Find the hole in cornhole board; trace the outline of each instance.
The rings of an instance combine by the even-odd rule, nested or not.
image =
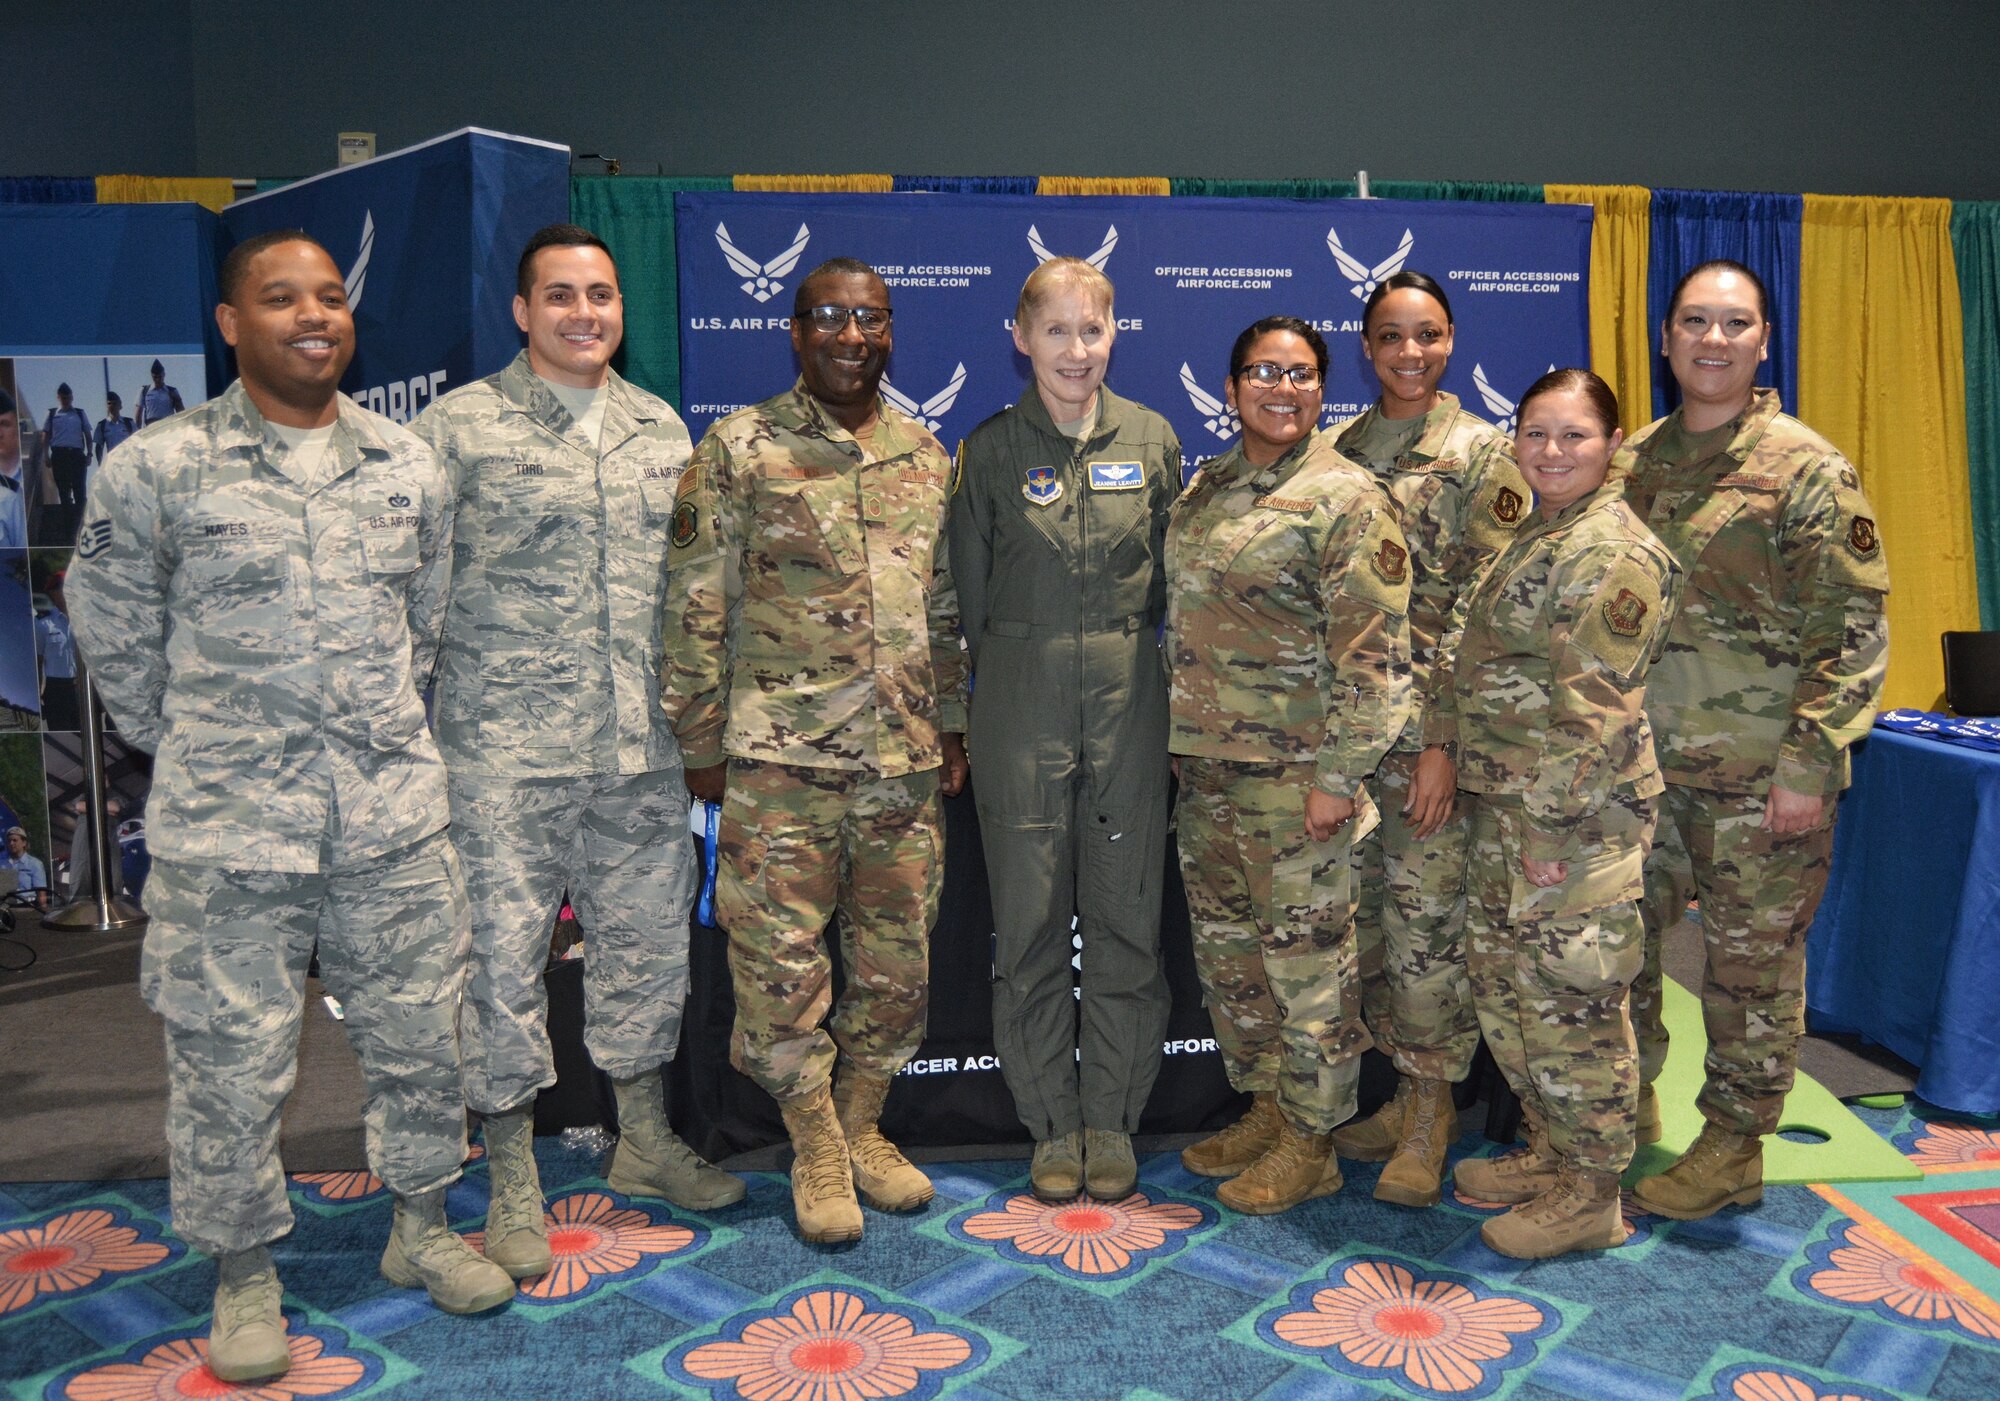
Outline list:
[[[1792,1143],[1807,1147],[1821,1145],[1831,1141],[1832,1134],[1824,1130],[1804,1124],[1789,1123],[1780,1125],[1776,1132],[1778,1137]]]

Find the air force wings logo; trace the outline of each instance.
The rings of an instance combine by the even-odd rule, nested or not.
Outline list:
[[[760,263],[735,245],[724,223],[717,222],[716,239],[729,265],[736,274],[746,279],[740,289],[761,303],[766,302],[783,290],[785,284],[778,279],[789,276],[800,261],[810,237],[808,226],[802,223],[791,244],[767,262]]]
[[[1501,432],[1511,436],[1515,429],[1516,404],[1494,388],[1485,374],[1482,365],[1475,363],[1473,375],[1474,383],[1486,409]],[[1552,370],[1556,367],[1551,363],[1548,369]]]
[[[1344,248],[1335,229],[1330,226],[1327,237],[1328,247],[1340,270],[1352,283],[1351,291],[1354,296],[1365,301],[1380,282],[1402,270],[1413,246],[1413,233],[1407,227],[1396,250],[1379,264],[1369,267],[1350,255]]]
[[[938,431],[941,418],[951,410],[964,385],[967,376],[965,366],[960,362],[944,388],[920,403],[893,386],[885,374],[879,387],[883,398],[894,408],[915,420],[934,433]]]
[[[1180,381],[1196,411],[1204,416],[1205,427],[1219,439],[1226,440],[1240,433],[1240,423],[1238,417],[1225,401],[1218,399],[1201,387],[1189,364],[1184,362],[1180,372]]]
[[[356,257],[345,279],[345,291],[350,313],[358,309],[362,297],[371,256],[375,233],[371,210],[364,212],[364,223]]]
[[[1119,235],[1114,225],[1108,227],[1103,243],[1095,252],[1085,256],[1084,261],[1101,271],[1117,246]],[[1036,227],[1032,224],[1027,234],[1027,241],[1039,264],[1047,262],[1058,255],[1047,248]]]

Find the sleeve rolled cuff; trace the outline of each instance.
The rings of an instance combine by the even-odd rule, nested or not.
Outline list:
[[[968,729],[968,706],[961,700],[948,700],[940,703],[938,714],[938,729],[941,734],[946,733],[965,734]]]
[[[1315,773],[1313,786],[1332,797],[1352,800],[1357,798],[1361,792],[1362,782],[1360,778],[1332,771],[1322,766]]]
[[[1794,748],[1787,746],[1781,749],[1773,771],[1772,783],[1803,796],[1832,797],[1846,787],[1848,768],[1843,750],[1830,762],[1823,757],[1802,755]]]
[[[1568,850],[1571,844],[1570,834],[1566,832],[1554,832],[1534,826],[1527,826],[1523,828],[1522,849],[1524,857],[1535,861],[1550,862],[1567,859]]]

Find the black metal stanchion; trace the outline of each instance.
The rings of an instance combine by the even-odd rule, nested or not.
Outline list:
[[[82,758],[86,807],[83,830],[89,853],[87,888],[79,888],[71,902],[42,918],[43,928],[76,932],[122,932],[142,927],[149,918],[137,903],[116,893],[114,850],[107,814],[103,753],[103,725],[98,697],[85,664],[78,658],[76,683],[82,714]]]

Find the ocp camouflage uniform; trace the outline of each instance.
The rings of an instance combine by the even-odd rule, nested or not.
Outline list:
[[[1157,636],[1164,609],[1163,544],[1168,510],[1180,487],[1180,444],[1163,418],[1102,388],[1094,427],[1078,442],[1059,433],[1037,393],[982,423],[966,441],[952,503],[951,542],[964,631],[977,673],[971,709],[974,781],[995,921],[994,1036],[1007,1082],[1023,1122],[1039,1141],[1087,1127],[1134,1132],[1157,1074],[1171,1004],[1158,946],[1168,788],[1166,685]],[[1080,997],[1071,996],[1072,917],[1082,944]]]
[[[1667,1035],[1661,1020],[1660,942],[1697,892],[1706,954],[1702,1000],[1709,1047],[1699,1106],[1706,1120],[1731,1133],[1750,1136],[1774,1132],[1793,1079],[1803,1022],[1805,937],[1826,884],[1836,797],[1849,781],[1848,748],[1871,727],[1887,659],[1887,569],[1873,515],[1852,465],[1826,440],[1781,411],[1776,391],[1761,388],[1730,430],[1690,441],[1679,411],[1637,433],[1617,457],[1627,496],[1686,571],[1690,587],[1646,697],[1666,781],[1665,813],[1646,872],[1646,967],[1632,994],[1644,1080],[1655,1080],[1666,1060]],[[1808,832],[1778,839],[1760,827],[1772,785],[1828,800],[1824,822]]]
[[[1667,632],[1680,580],[1672,559],[1610,483],[1553,516],[1532,513],[1468,598],[1455,673],[1461,751],[1458,783],[1473,798],[1468,924],[1469,971],[1481,1028],[1515,1094],[1542,1118],[1554,1154],[1599,1172],[1621,1173],[1633,1153],[1638,1083],[1626,993],[1641,963],[1641,872],[1663,786],[1644,709],[1646,673]],[[1566,862],[1567,877],[1553,887],[1528,882],[1522,859]]]
[[[555,1081],[543,978],[553,917],[567,888],[586,934],[586,1048],[613,1080],[632,1079],[673,1059],[687,990],[688,918],[696,883],[680,754],[660,702],[660,641],[667,582],[667,536],[676,488],[693,444],[670,405],[610,373],[600,436],[591,442],[522,353],[505,370],[446,395],[414,425],[437,450],[457,501],[457,528],[437,692],[437,732],[450,775],[452,838],[463,862],[473,914],[474,950],[462,1025],[467,1100],[482,1115],[512,1110]]]
[[[1372,471],[1395,503],[1411,554],[1410,627],[1413,684],[1413,713],[1370,785],[1381,809],[1381,826],[1358,843],[1359,885],[1356,929],[1364,1017],[1376,1043],[1407,1077],[1456,1082],[1465,1078],[1479,1041],[1464,946],[1465,876],[1470,826],[1462,811],[1420,842],[1404,809],[1422,750],[1457,743],[1452,674],[1462,620],[1461,601],[1529,511],[1530,495],[1504,433],[1470,413],[1450,393],[1441,393],[1408,446],[1393,454],[1369,450],[1394,430],[1376,405],[1337,431],[1340,452]]]
[[[441,619],[453,514],[451,494],[430,450],[410,433],[341,397],[332,445],[311,475],[282,447],[239,383],[214,400],[141,431],[105,459],[66,583],[78,644],[126,740],[157,754],[148,825],[155,861],[141,971],[141,992],[165,1021],[170,1078],[169,1132],[175,1230],[209,1254],[235,1253],[284,1235],[292,1221],[277,1153],[280,1108],[292,1085],[306,971],[317,938],[322,977],[346,1008],[345,1026],[365,1071],[368,1164],[400,1197],[421,1195],[455,1180],[466,1149],[456,1027],[469,935],[462,877],[446,838],[446,777],[413,679],[430,673]]]
[[[890,1076],[912,1056],[924,1033],[928,988],[927,942],[941,887],[940,734],[965,731],[965,669],[944,529],[951,461],[928,431],[884,404],[868,444],[830,418],[800,382],[790,391],[721,419],[709,429],[681,480],[675,516],[663,702],[691,767],[731,760],[719,838],[718,919],[728,931],[738,1014],[731,1061],[780,1101],[808,1097],[828,1083],[836,1053],[868,1074]],[[846,984],[830,1023],[830,967],[820,936],[838,908]]]
[[[1249,465],[1240,446],[1205,465],[1174,505],[1167,538],[1171,751],[1182,756],[1179,846],[1199,971],[1230,1081],[1239,1091],[1276,1092],[1280,1109],[1302,1131],[1324,1134],[1353,1114],[1359,1055],[1371,1044],[1361,1016],[1353,936],[1353,834],[1375,818],[1362,780],[1376,769],[1410,711],[1409,558],[1393,505],[1365,471],[1343,458],[1325,435],[1315,434],[1266,468]],[[1356,802],[1354,817],[1324,844],[1310,841],[1303,822],[1307,791],[1312,788]]]

